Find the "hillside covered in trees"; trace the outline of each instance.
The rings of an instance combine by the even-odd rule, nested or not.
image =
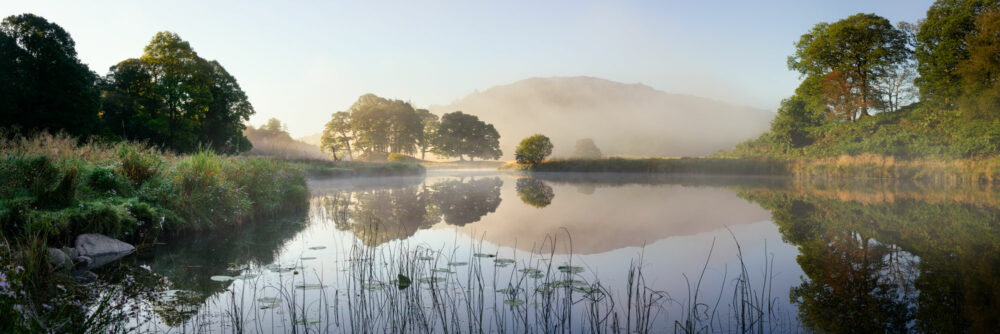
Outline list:
[[[857,14],[832,23],[820,22],[811,30],[802,35],[788,61],[789,69],[800,73],[803,80],[792,96],[783,101],[769,132],[754,140],[742,144],[727,154],[742,157],[818,157],[844,155],[875,154],[907,159],[928,157],[952,159],[994,157],[1000,149],[1000,11],[1000,3],[988,0],[939,0],[928,9],[926,18],[916,23],[899,22],[895,24],[875,14]]]

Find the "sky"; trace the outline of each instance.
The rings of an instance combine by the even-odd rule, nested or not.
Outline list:
[[[737,105],[773,110],[798,87],[799,75],[787,69],[786,60],[799,36],[819,22],[832,22],[860,12],[878,14],[894,22],[923,19],[932,0],[805,0],[749,1],[742,0],[660,1],[255,1],[79,1],[7,0],[0,2],[0,16],[35,13],[65,28],[75,40],[79,58],[101,76],[122,59],[138,58],[156,31],[177,32],[202,58],[218,60],[237,79],[257,111],[249,123],[257,126],[273,116],[287,123],[293,137],[319,133],[333,112],[345,110],[364,93],[409,101],[416,107],[445,105],[468,94],[531,77],[592,76],[627,83],[642,83],[662,91],[707,97]]]

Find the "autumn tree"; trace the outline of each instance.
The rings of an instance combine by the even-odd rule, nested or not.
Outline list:
[[[907,59],[910,55],[905,34],[894,26],[886,19],[873,14],[857,14],[833,23],[819,23],[809,32],[801,36],[796,46],[796,53],[788,59],[789,68],[798,71],[804,76],[823,79],[824,85],[838,86],[825,90],[836,93],[828,100],[832,107],[846,110],[845,117],[852,120],[870,115],[869,110],[874,108],[883,109],[884,105],[879,91],[876,86],[877,81]]]
[[[970,119],[995,119],[1000,117],[1000,64],[1000,10],[991,10],[982,14],[976,19],[975,30],[971,33],[967,34],[965,39],[969,57],[958,64],[958,74],[962,80],[962,87],[961,108],[966,117]]]

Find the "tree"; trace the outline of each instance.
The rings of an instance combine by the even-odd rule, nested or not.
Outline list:
[[[522,140],[516,149],[515,156],[517,163],[524,164],[535,165],[539,163],[552,153],[553,146],[548,137],[540,134],[536,134]]]
[[[456,156],[463,160],[466,154],[471,160],[475,158],[490,159],[498,159],[502,154],[499,145],[499,134],[493,125],[483,122],[476,116],[457,111],[442,115],[435,142],[434,152],[441,156],[452,157]]]
[[[552,188],[539,179],[527,177],[528,178],[520,178],[517,180],[515,189],[522,202],[537,208],[543,208],[551,204],[554,197],[554,192]]]
[[[233,153],[249,150],[251,145],[244,135],[245,123],[255,111],[234,77],[218,62],[205,60],[197,55],[190,45],[176,34],[169,32],[159,32],[153,38],[140,58],[125,60],[112,67],[103,84],[104,99],[102,117],[107,129],[119,137],[136,140],[148,140],[154,144],[182,152],[194,151],[205,145],[220,153]]]
[[[379,97],[372,94],[364,94],[349,109],[351,128],[355,136],[355,147],[358,151],[411,154],[416,152],[417,143],[423,132],[422,120],[409,103],[398,100],[391,100]]]
[[[819,125],[820,123],[817,117],[812,111],[808,109],[807,101],[797,95],[782,101],[776,116],[772,121],[771,126],[771,132],[777,137],[779,141],[792,147],[802,147],[811,144],[812,140],[810,133],[811,128]]]
[[[918,97],[918,91],[914,83],[917,72],[917,63],[912,57],[908,57],[907,59],[896,66],[890,68],[886,74],[877,80],[876,85],[876,89],[884,94],[885,110],[889,112],[894,112],[905,106],[915,102]],[[916,35],[919,30],[919,26],[908,22],[898,22],[897,27],[906,37],[908,49],[916,49]]]
[[[345,151],[353,161],[353,157],[350,143],[353,137],[353,131],[351,126],[350,115],[348,112],[340,111],[333,114],[331,119],[326,125],[323,133],[321,137],[321,148],[325,151],[330,152],[335,160],[339,160],[337,157],[337,151]]]
[[[961,108],[966,117],[972,119],[995,119],[1000,117],[1000,84],[996,84],[1000,78],[1000,10],[991,10],[982,14],[977,18],[974,32],[967,34],[965,39],[969,57],[958,64],[958,74],[961,78],[962,88]]]
[[[596,159],[601,157],[602,153],[591,138],[585,138],[579,140],[575,143],[573,155],[574,157],[592,159]]]
[[[427,152],[430,152],[433,147],[433,144],[436,139],[438,129],[440,125],[440,121],[438,116],[431,113],[425,109],[416,109],[416,113],[421,120],[423,130],[417,140],[417,144],[421,155],[420,157],[423,161]]]
[[[825,78],[824,82],[838,87],[826,90],[838,93],[830,100],[833,105],[846,109],[842,103],[855,103],[857,108],[849,109],[849,120],[869,116],[869,108],[882,108],[881,94],[875,86],[876,82],[901,63],[906,61],[910,55],[905,34],[891,25],[887,19],[873,14],[857,14],[832,24],[819,23],[808,33],[802,35],[796,46],[795,54],[789,57],[788,64],[790,69],[798,71],[805,76]]]
[[[959,73],[959,64],[970,57],[966,37],[975,31],[977,16],[987,11],[1000,9],[1000,3],[994,0],[938,0],[931,7],[917,34],[917,46],[914,54],[918,62],[917,70],[919,74],[915,84],[920,88],[921,101],[937,106],[950,108],[955,107],[962,92],[961,84],[962,80]]]
[[[59,26],[33,14],[24,14],[6,17],[0,24],[0,117],[6,125],[15,125],[29,133],[46,129],[54,131],[62,130],[75,135],[87,135],[95,133],[99,130],[98,112],[100,103],[100,96],[97,87],[97,76],[78,60],[75,48],[75,43],[69,34]]]

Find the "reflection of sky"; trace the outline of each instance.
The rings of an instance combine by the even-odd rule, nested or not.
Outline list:
[[[565,226],[572,234],[575,251],[572,259],[557,253],[552,267],[569,262],[587,268],[582,277],[591,282],[598,281],[612,290],[622,294],[631,261],[643,256],[643,272],[650,288],[665,292],[679,303],[687,302],[689,286],[692,290],[711,250],[712,254],[702,283],[699,301],[714,304],[722,288],[726,288],[719,306],[720,317],[725,320],[739,266],[734,235],[739,241],[755,290],[761,286],[767,256],[773,256],[772,300],[777,304],[781,316],[794,320],[794,308],[789,305],[787,293],[790,287],[799,283],[802,272],[795,262],[796,248],[781,241],[781,237],[766,211],[737,197],[735,193],[727,189],[671,186],[634,185],[618,187],[598,187],[593,193],[577,191],[575,185],[547,183],[554,188],[555,196],[550,206],[539,209],[521,202],[514,190],[515,180],[509,176],[501,176],[504,182],[501,193],[502,200],[497,211],[463,227],[439,223],[432,228],[421,230],[407,240],[386,242],[379,249],[397,249],[402,246],[436,249],[455,256],[454,261],[468,261],[473,252],[497,253],[499,257],[517,259],[518,267],[494,268],[490,259],[483,260],[484,277],[493,277],[492,271],[496,269],[499,277],[507,277],[531,256],[526,250],[544,241],[545,233],[558,232],[558,226]],[[279,249],[276,263],[294,263],[304,256],[317,259],[303,261],[306,283],[316,282],[318,276],[333,288],[326,292],[327,302],[332,301],[349,279],[343,270],[356,238],[348,231],[340,231],[314,212],[311,224]],[[257,297],[274,295],[279,277],[264,270],[264,276],[248,289],[258,291]],[[658,326],[670,327],[673,322],[683,316],[684,308],[671,302],[657,320]],[[457,179],[433,172],[426,180],[427,186],[439,181]],[[456,267],[454,275],[464,281],[469,267]],[[212,307],[226,307],[226,296],[217,296]],[[319,301],[318,290],[311,290],[306,301]],[[236,292],[243,290],[242,280],[232,285]],[[564,244],[566,236],[557,234],[559,246]],[[480,237],[482,248],[474,251]],[[266,323],[276,322],[272,313]],[[296,283],[301,283],[302,276],[296,276]],[[497,175],[478,175],[477,179]],[[313,189],[314,193],[323,193],[323,189]],[[326,249],[311,250],[315,245]],[[337,187],[348,186],[338,182]]]

